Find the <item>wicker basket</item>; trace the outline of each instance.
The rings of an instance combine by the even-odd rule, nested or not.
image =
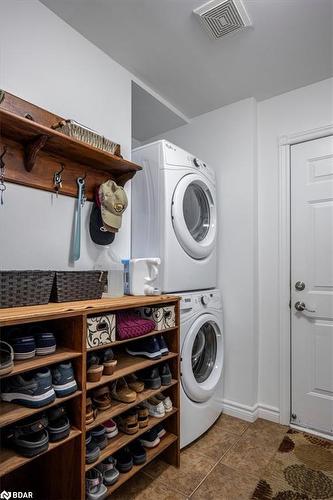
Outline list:
[[[0,271],[0,308],[45,304],[49,302],[54,276],[54,272],[50,271],[45,271],[33,270],[31,271]]]
[[[61,302],[96,299],[100,299],[105,288],[107,277],[107,272],[101,271],[69,271],[59,272],[55,272],[55,277],[51,297],[51,302]]]
[[[120,145],[100,135],[94,131],[78,123],[73,120],[63,120],[56,125],[51,127],[68,136],[86,143],[94,147],[118,156],[121,156],[120,151]]]

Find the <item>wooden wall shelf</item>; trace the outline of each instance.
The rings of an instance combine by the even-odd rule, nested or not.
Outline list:
[[[147,463],[159,456],[167,462],[179,467],[180,457],[180,448],[179,435],[180,380],[179,297],[163,295],[161,296],[127,297],[97,300],[15,308],[0,309],[0,333],[10,340],[11,325],[28,325],[38,322],[46,322],[50,331],[54,331],[57,341],[56,352],[45,357],[41,356],[18,362],[14,360],[14,368],[9,377],[16,374],[38,369],[60,361],[71,360],[78,385],[78,392],[63,398],[58,398],[52,403],[39,409],[34,409],[15,404],[0,402],[0,427],[2,432],[17,422],[32,415],[43,414],[50,408],[63,403],[67,408],[72,428],[69,436],[63,440],[49,444],[48,450],[31,459],[23,457],[5,446],[0,450],[0,473],[2,489],[15,490],[18,483],[22,491],[34,491],[34,498],[53,500],[85,500],[85,474],[106,458],[138,438],[161,422],[166,431],[158,446],[152,449],[147,449]],[[158,332],[163,334],[169,349],[169,354],[156,360],[127,355],[124,348],[128,341],[116,341],[103,347],[112,347],[118,363],[112,376],[103,376],[99,382],[89,383],[86,378],[87,362],[87,354],[91,351],[86,347],[87,320],[88,316],[148,306],[176,306],[176,326]],[[119,431],[116,437],[109,440],[107,446],[102,450],[98,459],[92,464],[85,464],[85,447],[86,433],[107,420],[118,416],[160,392],[164,393],[172,399],[173,409],[161,418],[149,417],[148,426],[131,435]],[[86,398],[92,396],[94,388],[108,384],[118,378],[150,366],[154,366],[168,362],[172,375],[171,384],[157,389],[145,389],[139,394],[134,402],[127,404],[112,399],[111,409],[98,411],[93,423],[85,424]],[[135,466],[126,474],[121,473],[118,482],[107,489],[109,497],[129,479],[142,469],[143,465]],[[157,334],[157,330],[146,335]]]
[[[50,123],[56,123],[54,114],[30,104],[41,122],[32,121],[18,112],[23,106],[25,110],[29,104],[14,96],[10,96],[11,101],[15,100],[15,106],[6,106],[6,98],[0,106],[0,154],[6,146],[7,152],[4,158],[5,164],[5,180],[16,183],[49,191],[54,191],[53,178],[54,173],[60,170],[60,164],[64,164],[65,168],[62,174],[63,184],[59,194],[77,196],[76,178],[87,174],[86,181],[86,194],[88,199],[92,200],[95,187],[111,178],[122,186],[135,175],[137,171],[142,170],[140,166],[119,156],[103,151],[50,128]]]

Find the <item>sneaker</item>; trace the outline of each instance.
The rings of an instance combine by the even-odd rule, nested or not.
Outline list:
[[[98,464],[96,467],[101,473],[103,477],[103,481],[106,486],[109,486],[117,482],[118,479],[120,474],[116,467],[116,460],[111,456],[107,457],[102,463]]]
[[[160,350],[159,343],[156,337],[152,335],[152,337],[143,338],[139,341],[131,342],[126,348],[127,353],[133,356],[143,356],[147,357],[151,359],[160,359],[162,355]]]
[[[110,439],[114,437],[118,434],[118,430],[117,423],[112,419],[110,419],[103,423],[103,424],[106,430],[106,436],[109,440]]]
[[[103,482],[103,475],[98,468],[93,468],[87,472],[85,480],[86,484],[86,496],[87,500],[104,500],[107,496],[107,489]]]
[[[165,412],[171,412],[173,408],[173,405],[170,397],[168,396],[166,396],[162,393],[155,395],[154,399],[163,403],[165,410]]]
[[[158,434],[155,428],[154,428],[142,435],[139,440],[141,444],[145,447],[150,448],[156,447],[160,442],[160,437],[159,439]]]
[[[25,335],[21,333],[11,338],[11,342],[14,352],[14,360],[22,360],[29,359],[35,357],[36,353],[36,347],[35,338],[30,335]]]
[[[94,462],[99,458],[100,454],[100,449],[99,447],[92,438],[91,433],[87,433],[86,436],[86,452],[85,456],[86,460],[86,464],[89,464]]]
[[[124,447],[120,451],[116,453],[115,457],[117,462],[117,467],[120,472],[123,473],[129,472],[132,469],[133,465],[133,459],[128,447]]]
[[[172,381],[172,376],[169,365],[168,363],[165,363],[161,365],[159,371],[161,379],[162,384],[163,386],[168,385],[170,385]]]
[[[67,396],[73,393],[77,390],[77,384],[74,375],[72,364],[71,361],[67,363],[62,363],[58,365],[52,369],[52,375],[53,387],[57,396],[58,397],[62,397]]]
[[[20,455],[31,458],[47,450],[49,445],[49,440],[48,433],[46,429],[48,419],[40,415],[31,417],[30,418],[16,424],[9,432],[7,438],[9,441]]]
[[[56,397],[55,391],[52,386],[52,379],[50,371],[48,368],[41,368],[38,372],[34,374],[30,372],[23,375],[18,375],[5,379],[1,396],[1,400],[8,402],[15,403],[32,408],[37,408],[42,407],[54,401]]]
[[[36,355],[47,355],[52,353],[55,352],[56,348],[56,340],[54,334],[51,332],[40,331],[39,326],[38,329],[34,335],[36,346]],[[31,334],[31,329],[30,332]]]
[[[163,403],[152,398],[151,398],[142,403],[148,410],[149,411],[149,415],[154,417],[161,418],[165,416],[165,411]]]
[[[162,383],[158,367],[154,367],[142,371],[141,373],[140,371],[140,378],[144,383],[145,387],[148,389],[156,389],[160,388]]]
[[[49,439],[51,442],[55,442],[65,438],[69,435],[70,431],[70,423],[64,406],[57,406],[50,409],[47,414],[48,421],[47,430],[49,435]]]
[[[169,354],[169,350],[164,338],[162,334],[161,334],[157,336],[157,341],[158,339],[159,346],[162,356]]]
[[[132,456],[134,465],[141,465],[145,463],[147,459],[147,454],[145,450],[138,440],[134,442],[129,445],[129,450]]]
[[[0,376],[6,375],[8,374],[13,370],[14,366],[14,353],[13,349],[11,345],[4,341],[0,341]]]
[[[160,439],[166,434],[166,430],[165,429],[162,425],[163,424],[158,424],[153,428],[156,430],[157,434]]]
[[[104,449],[107,445],[107,441],[106,430],[104,426],[100,425],[96,427],[91,431],[91,436],[93,440],[100,449],[100,450]]]

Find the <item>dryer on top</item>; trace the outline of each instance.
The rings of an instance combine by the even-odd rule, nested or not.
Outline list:
[[[167,141],[163,140],[134,149],[132,153],[133,160],[143,166],[143,170],[136,175],[132,182],[132,257],[161,257],[160,286],[162,292],[172,292],[216,287],[216,256],[217,222],[215,178],[215,172],[202,161]]]

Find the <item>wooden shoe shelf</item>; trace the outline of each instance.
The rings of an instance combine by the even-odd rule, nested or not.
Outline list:
[[[34,500],[85,500],[85,473],[103,460],[136,439],[157,424],[162,423],[167,432],[157,447],[147,450],[147,460],[145,464],[133,467],[128,473],[121,473],[117,483],[107,488],[109,496],[149,462],[158,456],[173,465],[179,466],[180,455],[179,444],[179,373],[179,300],[176,296],[127,297],[35,306],[4,309],[0,309],[0,335],[6,334],[12,326],[42,323],[55,333],[57,341],[56,353],[15,362],[13,371],[1,379],[65,361],[72,361],[78,388],[75,394],[59,399],[42,408],[33,409],[18,405],[4,402],[0,402],[0,429],[5,432],[7,428],[16,422],[32,415],[45,412],[49,408],[58,404],[65,404],[72,426],[69,436],[64,440],[49,444],[48,450],[33,458],[26,458],[19,455],[13,450],[3,446],[0,450],[0,474],[1,490],[16,491],[32,491]],[[110,344],[91,349],[86,348],[87,317],[107,313],[115,313],[120,310],[151,306],[157,307],[175,305],[176,317],[175,327],[149,333],[145,337],[163,333],[169,348],[169,354],[158,360],[152,360],[127,354],[124,346],[134,340],[116,341]],[[98,460],[92,464],[85,464],[85,443],[86,433],[107,420],[113,418],[162,391],[172,399],[174,409],[162,418],[149,417],[148,426],[139,430],[136,434],[128,435],[121,432],[108,441],[107,447],[102,450]],[[129,403],[123,403],[113,400],[110,409],[98,412],[94,421],[86,426],[85,419],[86,399],[96,387],[108,384],[119,378],[168,360],[172,375],[172,384],[156,389],[146,389],[137,395],[136,401]],[[94,351],[112,346],[117,362],[115,372],[109,376],[103,376],[99,382],[87,382],[86,376],[87,362],[87,352]]]

